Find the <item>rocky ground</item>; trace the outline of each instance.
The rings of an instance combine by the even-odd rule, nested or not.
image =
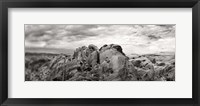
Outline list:
[[[109,44],[111,45],[104,45],[99,49],[94,45],[85,46],[77,48],[74,52],[72,56],[64,54],[56,54],[34,53],[25,53],[25,80],[28,81],[175,81],[175,54],[158,54],[138,55],[126,56],[123,52],[121,45]]]

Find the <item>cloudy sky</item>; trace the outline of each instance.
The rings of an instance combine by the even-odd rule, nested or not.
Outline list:
[[[75,48],[83,46],[83,45],[88,46],[89,44],[93,44],[99,47],[99,48],[105,44],[118,44],[122,46],[123,50],[127,55],[134,54],[146,54],[150,53],[169,52],[174,52],[175,50],[175,25],[25,25],[25,48],[31,50],[38,51],[36,50],[51,51],[56,51],[60,50],[64,52],[63,50],[72,50],[72,52]]]

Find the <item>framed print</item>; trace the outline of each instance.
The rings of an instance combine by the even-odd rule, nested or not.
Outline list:
[[[75,0],[4,0],[0,2],[1,16],[1,26],[0,30],[1,34],[0,53],[1,58],[0,64],[1,88],[0,93],[1,105],[11,106],[44,105],[62,106],[63,105],[134,105],[149,106],[153,105],[170,106],[199,106],[199,70],[198,66],[199,60],[199,1],[197,0],[162,0],[158,1],[154,0],[110,0],[106,1]]]

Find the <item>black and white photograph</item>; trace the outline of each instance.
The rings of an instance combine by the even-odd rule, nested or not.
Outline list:
[[[25,81],[175,81],[175,61],[176,39],[176,24],[24,24],[24,40],[25,57],[24,64]]]

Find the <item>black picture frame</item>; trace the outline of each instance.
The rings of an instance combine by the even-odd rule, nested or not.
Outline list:
[[[56,106],[75,106],[96,105],[100,106],[103,105],[107,106],[109,105],[132,106],[199,106],[200,98],[199,100],[200,90],[199,92],[200,86],[200,76],[199,67],[200,67],[199,63],[200,57],[199,59],[200,36],[199,38],[200,31],[199,27],[200,23],[199,18],[200,20],[200,4],[199,0],[0,0],[0,52],[0,104],[3,106],[28,106],[26,105],[36,106],[34,105],[41,106],[47,105]],[[8,39],[8,8],[69,8],[74,8],[192,8],[192,67],[192,98],[133,98],[116,98],[118,99],[110,98],[79,98],[75,99],[71,98],[66,99],[54,98],[50,99],[46,98],[8,98]]]

